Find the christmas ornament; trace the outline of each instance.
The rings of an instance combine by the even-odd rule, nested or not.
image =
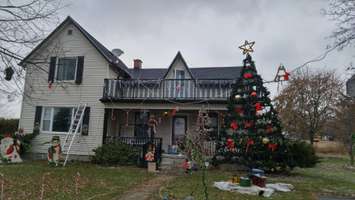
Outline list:
[[[233,121],[230,126],[233,130],[234,130],[238,129],[238,125],[236,121]]]
[[[243,114],[244,111],[242,107],[239,106],[235,108],[235,112],[240,115],[244,115]]]
[[[233,151],[235,147],[235,144],[233,140],[234,139],[228,138],[226,144],[229,151]]]
[[[256,97],[257,95],[257,94],[254,90],[253,93],[252,91],[250,95],[253,97]]]
[[[237,94],[239,95],[235,95],[235,99],[237,99],[237,100],[241,98],[241,95]]]
[[[269,143],[268,146],[269,149],[274,152],[277,148],[279,146],[277,144]]]
[[[247,152],[248,152],[251,145],[255,145],[253,144],[255,143],[253,139],[249,138],[247,142],[246,151]]]
[[[163,114],[164,117],[168,117],[168,112],[166,110]]]
[[[269,143],[270,140],[266,137],[265,136],[262,140],[263,144],[265,144]]]
[[[239,49],[241,49],[243,53],[244,54],[248,54],[253,52],[253,50],[254,52],[253,47],[255,43],[254,41],[252,42],[248,42],[246,39],[244,43],[244,44],[240,46],[239,45]]]
[[[253,122],[251,121],[245,121],[244,126],[245,129],[251,128],[253,126]]]
[[[253,77],[254,76],[250,73],[246,73],[242,76],[246,79],[249,79]]]
[[[273,132],[273,128],[272,125],[268,125],[266,129],[266,133],[270,133],[269,134]]]

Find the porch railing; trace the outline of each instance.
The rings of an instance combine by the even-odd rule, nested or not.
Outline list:
[[[138,99],[155,99],[159,100],[164,99],[198,100],[226,100],[230,95],[231,89],[236,80],[226,79],[206,79],[202,80],[192,79],[174,79],[152,80],[139,80],[137,79],[129,80],[104,79],[103,100]]]

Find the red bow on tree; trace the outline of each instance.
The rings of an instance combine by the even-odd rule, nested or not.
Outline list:
[[[228,150],[230,150],[230,151],[234,149],[235,148],[235,144],[233,140],[234,139],[228,138],[227,141],[226,145],[227,145]]]
[[[242,76],[246,79],[248,79],[253,77],[254,76],[250,73],[246,73]]]
[[[230,126],[233,130],[234,130],[238,129],[238,125],[236,121],[233,121]]]
[[[254,145],[254,140],[252,139],[248,139],[246,148],[246,152],[247,152],[249,151],[249,147],[252,145]]]
[[[277,149],[278,145],[276,144],[270,143],[269,142],[268,147],[271,151],[275,151]]]
[[[263,110],[261,109],[263,108],[261,103],[259,102],[258,101],[255,105],[256,112],[257,111]]]

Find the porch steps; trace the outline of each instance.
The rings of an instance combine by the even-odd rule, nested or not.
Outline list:
[[[164,171],[165,170],[169,170],[182,169],[182,165],[185,158],[185,156],[184,155],[166,154],[163,153],[161,157],[162,161],[161,159],[160,169]]]

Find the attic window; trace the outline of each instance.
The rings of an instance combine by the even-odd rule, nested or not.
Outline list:
[[[68,29],[67,33],[68,35],[72,35],[73,31],[72,29]]]

